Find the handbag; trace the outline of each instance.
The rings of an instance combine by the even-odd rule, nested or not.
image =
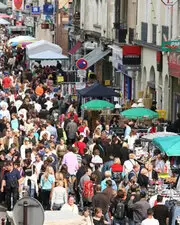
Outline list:
[[[65,130],[63,128],[63,137],[66,142],[67,140],[67,136]]]

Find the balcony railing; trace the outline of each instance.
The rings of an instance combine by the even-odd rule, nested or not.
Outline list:
[[[73,17],[72,22],[74,26],[76,26],[80,27],[80,13],[78,12],[76,12]]]

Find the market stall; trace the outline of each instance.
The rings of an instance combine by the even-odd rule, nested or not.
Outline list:
[[[153,140],[153,144],[156,146],[163,152],[168,156],[180,156],[180,136],[178,135],[179,136],[174,136],[162,137],[154,138]]]
[[[124,117],[128,119],[135,119],[142,120],[147,119],[151,120],[152,119],[158,118],[158,113],[151,110],[147,108],[141,107],[135,107],[128,109],[121,112],[120,114]]]
[[[73,224],[80,225],[85,225],[87,224],[83,221],[83,217],[79,215],[75,215],[72,213],[67,211],[65,214],[65,212],[57,211],[46,211],[44,212],[45,220],[44,218],[44,223],[43,225],[75,225]],[[8,220],[10,225],[17,225],[19,224],[15,224],[13,216],[13,212],[11,211],[7,211],[6,214]]]
[[[107,101],[101,100],[94,100],[90,101],[86,103],[81,106],[81,109],[86,110],[113,110],[114,108],[114,104],[111,103]]]
[[[30,62],[30,63],[29,67],[31,68],[32,63],[35,62],[41,62],[42,67],[43,66],[48,65],[56,65],[58,60],[61,60],[61,62],[64,60],[68,60],[68,57],[62,54],[62,49],[60,46],[56,45],[44,40],[41,40],[34,43],[30,44],[26,46],[26,57]]]
[[[23,42],[32,42],[36,40],[34,37],[30,36],[26,36],[20,35],[21,36],[17,36],[8,40],[7,45],[11,46],[13,44],[11,43],[15,43],[19,44]]]

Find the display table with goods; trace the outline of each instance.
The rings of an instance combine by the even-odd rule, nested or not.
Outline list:
[[[74,215],[73,213],[69,212],[54,211],[45,211],[44,213],[45,217],[44,219],[44,223],[43,225],[75,225],[73,224],[80,225],[86,225],[86,222],[84,221],[82,216],[78,215]],[[9,222],[9,225],[19,225],[17,224],[16,224],[13,218],[13,212],[11,211],[7,211],[6,214],[7,218]]]
[[[176,191],[178,190],[169,189],[165,189],[158,193],[159,194],[163,196],[163,202],[160,204],[163,204],[167,206],[168,207],[169,215],[169,224],[171,225],[175,225],[179,224],[180,208],[180,192]],[[151,197],[149,201],[151,207],[153,207],[157,205],[157,195],[155,195]]]
[[[44,211],[44,210],[41,204],[36,199],[29,197],[23,197],[16,203],[13,209],[13,211],[7,211],[6,213],[7,225],[17,225],[21,224],[26,225],[32,224],[30,225],[37,225],[37,221],[38,221],[38,225],[62,225],[60,224],[67,225],[75,225],[73,224],[80,225],[86,225],[86,222],[85,222],[83,217],[79,215],[75,214],[71,211],[67,210],[59,211]]]

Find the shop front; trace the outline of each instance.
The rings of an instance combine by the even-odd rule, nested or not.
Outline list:
[[[122,99],[121,104],[125,104],[129,102],[135,98],[135,84],[136,72],[140,70],[141,58],[141,47],[137,46],[130,46],[126,45],[121,48],[117,46],[113,45],[112,46],[108,46],[113,49],[112,54],[112,63],[114,70],[114,81],[116,85],[118,84],[122,93]]]
[[[175,121],[177,117],[177,113],[179,113],[180,111],[180,53],[178,52],[171,52],[169,56],[169,73],[171,77],[171,92],[172,104],[172,108],[171,117],[172,121]]]

